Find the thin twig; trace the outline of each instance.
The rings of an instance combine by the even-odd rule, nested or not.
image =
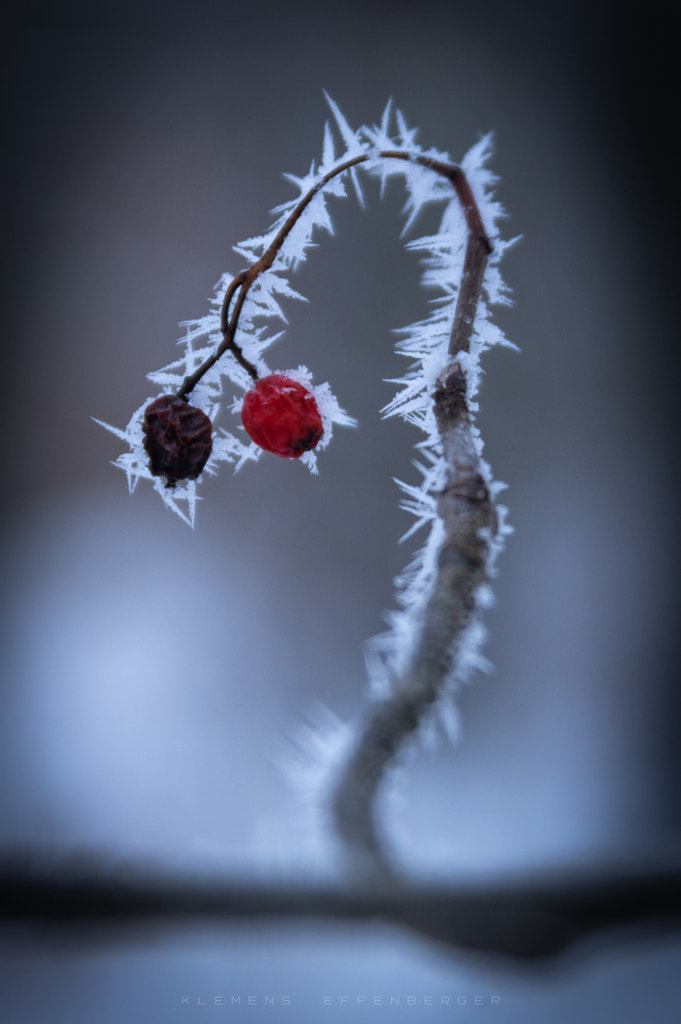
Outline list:
[[[252,266],[235,277],[227,288],[221,311],[221,329],[223,340],[218,348],[191,376],[186,379],[178,393],[178,397],[186,399],[207,371],[229,350],[240,364],[245,368],[253,380],[257,382],[258,374],[254,365],[244,357],[242,349],[235,341],[239,318],[248,292],[258,277],[272,266],[287,237],[313,198],[335,177],[354,166],[367,160],[367,156],[364,155],[348,160],[334,168],[319,180],[298,203],[287,219],[266,251]],[[239,293],[233,313],[229,316],[230,305],[237,289]]]
[[[331,180],[358,165],[377,158],[403,160],[417,163],[450,180],[460,199],[467,221],[471,238],[476,234],[483,239],[487,246],[487,252],[491,252],[491,246],[485,234],[478,210],[463,171],[459,167],[411,153],[396,150],[356,156],[341,163],[325,174],[302,198],[287,218],[269,247],[251,267],[237,275],[227,287],[221,310],[220,327],[223,339],[218,347],[193,374],[186,378],[177,394],[179,398],[186,399],[208,370],[229,351],[254,381],[258,380],[257,369],[244,355],[236,340],[239,318],[249,290],[260,275],[271,268],[291,231],[313,199]],[[239,293],[233,310],[230,316],[231,304],[237,292]]]

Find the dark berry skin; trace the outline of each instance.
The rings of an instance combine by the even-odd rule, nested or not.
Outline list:
[[[179,480],[187,479],[194,480],[200,475],[212,451],[212,425],[210,419],[201,411],[174,395],[164,395],[152,402],[145,410],[143,426],[145,452],[149,457],[149,464],[152,475],[166,477],[167,486],[172,486]]]
[[[300,383],[280,374],[273,374],[259,380],[253,389],[245,395],[242,410],[242,422],[251,439],[261,448],[283,458],[299,458],[317,445],[323,434],[323,425],[316,401],[312,393]]]

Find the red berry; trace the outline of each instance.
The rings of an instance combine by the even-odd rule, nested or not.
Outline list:
[[[298,458],[317,445],[323,434],[323,425],[316,401],[312,393],[300,383],[281,374],[272,374],[259,380],[253,389],[245,395],[242,410],[242,422],[251,439],[260,447],[283,458]]]
[[[197,478],[203,469],[212,451],[212,427],[210,419],[199,409],[191,406],[184,400],[174,395],[162,395],[146,408],[143,421],[144,447],[150,459],[150,469],[153,476],[166,476],[168,486],[173,486],[177,480]]]

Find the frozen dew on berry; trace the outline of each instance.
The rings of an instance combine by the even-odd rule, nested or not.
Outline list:
[[[144,448],[149,458],[149,467],[152,475],[165,477],[168,486],[172,486],[179,480],[195,480],[201,473],[212,451],[212,425],[208,416],[199,409],[191,406],[184,400],[174,395],[163,395],[146,407],[143,423]]]
[[[299,458],[316,447],[324,434],[321,415],[314,395],[302,383],[282,374],[275,373],[262,378],[244,398],[241,414],[244,428],[252,440],[261,448],[283,458]]]

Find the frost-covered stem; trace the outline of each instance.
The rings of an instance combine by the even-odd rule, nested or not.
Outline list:
[[[177,393],[178,397],[186,400],[191,392],[205,374],[227,351],[231,351],[237,361],[248,373],[254,381],[258,381],[258,374],[256,369],[250,361],[246,359],[241,348],[234,340],[236,325],[232,328],[228,315],[232,299],[237,289],[241,286],[241,303],[236,307],[240,310],[245,296],[243,287],[247,277],[247,272],[243,272],[234,278],[227,289],[221,312],[221,331],[223,335],[223,340],[216,351],[190,376],[186,378]]]
[[[229,350],[240,364],[245,368],[253,380],[257,382],[258,374],[255,366],[244,357],[242,349],[235,341],[239,318],[248,292],[260,274],[270,269],[290,232],[316,194],[333,178],[359,163],[366,161],[368,156],[362,155],[346,161],[330,171],[304,196],[292,212],[265,253],[249,268],[235,277],[227,288],[221,311],[221,331],[224,339],[214,354],[207,358],[194,374],[187,378],[178,392],[178,397],[186,399],[207,371]],[[233,311],[230,318],[229,312],[232,300],[238,290],[239,294]]]
[[[332,799],[337,832],[369,870],[388,870],[375,819],[375,796],[386,770],[401,746],[413,733],[440,695],[444,682],[451,673],[459,641],[470,622],[475,606],[475,591],[486,580],[490,539],[496,534],[497,518],[474,438],[468,402],[466,377],[456,361],[457,354],[468,351],[490,246],[476,209],[466,214],[470,232],[449,349],[452,360],[445,380],[439,382],[432,400],[447,469],[445,485],[438,498],[438,512],[445,525],[445,537],[438,554],[436,579],[424,612],[420,634],[408,668],[396,684],[393,694],[372,707]]]
[[[245,358],[236,338],[240,316],[249,292],[260,275],[272,268],[290,233],[314,198],[331,180],[361,164],[383,160],[400,160],[421,166],[447,179],[456,193],[469,231],[449,347],[449,360],[432,398],[447,469],[446,484],[439,497],[438,511],[445,525],[446,535],[438,557],[437,575],[424,613],[421,631],[410,665],[395,688],[394,696],[373,707],[335,794],[334,809],[338,831],[347,844],[374,864],[383,862],[374,817],[375,794],[386,769],[405,739],[412,734],[440,694],[445,680],[451,672],[458,642],[469,624],[475,604],[475,591],[486,578],[489,540],[496,531],[495,513],[475,443],[467,398],[467,381],[457,356],[468,353],[487,262],[492,248],[468,179],[460,166],[406,150],[382,149],[350,156],[320,177],[293,208],[262,255],[229,283],[223,300],[220,323],[223,340],[214,353],[184,382],[177,395],[185,400],[202,377],[229,350],[254,381],[258,380],[257,368]]]
[[[466,258],[466,265],[472,240],[476,236],[487,252],[491,252],[491,246],[485,233],[477,206],[464,173],[458,165],[452,165],[416,154],[397,151],[382,151],[377,154],[362,154],[346,160],[328,172],[305,194],[286,220],[265,253],[249,268],[236,276],[230,283],[226,291],[221,310],[221,332],[224,338],[214,353],[190,376],[185,379],[176,395],[185,400],[210,368],[229,350],[255,383],[259,378],[255,367],[244,355],[242,349],[235,340],[240,315],[249,290],[260,275],[272,266],[290,232],[315,196],[335,177],[354,167],[377,157],[385,159],[398,159],[415,162],[449,179],[459,196],[469,229],[470,238]],[[238,291],[238,296],[230,316],[231,303]],[[468,316],[470,311],[467,306],[461,316]],[[457,320],[461,304],[461,296],[457,310]],[[468,336],[472,327],[471,321]]]
[[[453,358],[462,352],[468,352],[488,257],[491,252],[491,246],[484,232],[471,234],[467,244],[462,275],[462,285],[459,292],[448,352]]]

